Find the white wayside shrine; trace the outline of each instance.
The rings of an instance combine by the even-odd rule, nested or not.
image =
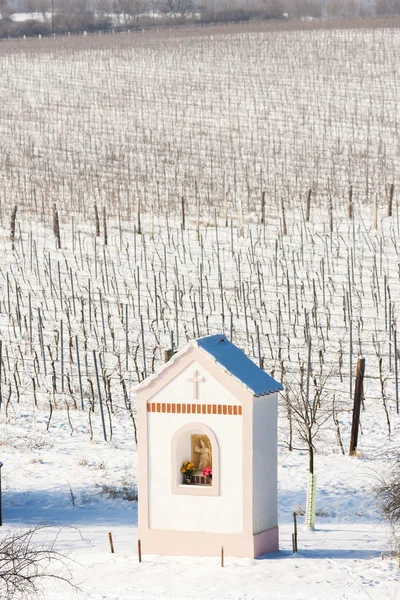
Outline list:
[[[137,387],[138,436],[139,536],[142,552],[146,554],[218,556],[223,545],[225,554],[240,557],[252,557],[279,550],[277,512],[277,414],[278,394],[283,388],[280,384],[259,368],[223,335],[211,335],[193,341],[161,368]]]

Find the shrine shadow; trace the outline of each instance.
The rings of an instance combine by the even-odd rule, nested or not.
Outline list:
[[[74,505],[70,490],[64,487],[53,491],[47,490],[28,490],[24,492],[15,492],[8,490],[3,491],[2,505],[3,511],[3,525],[14,525],[33,526],[45,524],[54,525],[106,525],[137,526],[137,502],[119,499],[103,499],[99,493],[85,496],[85,489],[72,488],[72,492],[75,496]]]
[[[301,550],[298,554],[299,557],[307,559],[308,558],[325,560],[329,559],[338,560],[368,560],[372,558],[376,558],[381,555],[380,551],[368,549],[347,549],[333,548],[325,549],[314,548],[312,549],[307,549]]]
[[[381,552],[373,550],[354,549],[326,548],[321,549],[319,548],[308,549],[310,548],[301,549],[294,555],[291,550],[280,550],[279,552],[262,555],[257,557],[256,560],[279,560],[292,558],[304,560],[310,559],[330,560],[368,560],[379,557],[381,556]]]

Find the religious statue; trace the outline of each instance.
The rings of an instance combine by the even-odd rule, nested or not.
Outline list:
[[[196,471],[201,471],[205,468],[212,465],[212,449],[210,441],[206,435],[192,435],[192,461],[196,466]]]

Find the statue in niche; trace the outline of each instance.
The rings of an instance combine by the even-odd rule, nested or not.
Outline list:
[[[196,434],[191,436],[191,445],[192,455],[191,459],[194,464],[197,471],[201,471],[205,468],[212,465],[212,447],[209,438],[205,435]]]

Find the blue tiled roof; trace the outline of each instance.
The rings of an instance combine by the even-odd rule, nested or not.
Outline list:
[[[217,363],[229,373],[243,384],[256,396],[269,394],[283,390],[283,386],[262,370],[245,355],[238,347],[233,344],[222,334],[218,334],[200,338],[192,342],[215,359]]]

